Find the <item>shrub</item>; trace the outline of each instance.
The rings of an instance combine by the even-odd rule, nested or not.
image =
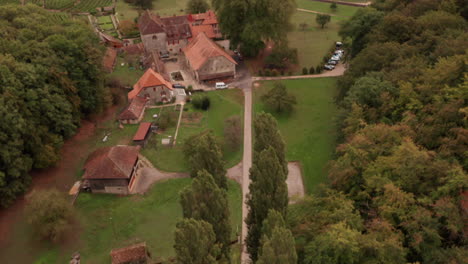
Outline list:
[[[333,2],[330,6],[330,9],[331,7],[332,11],[336,11],[337,7],[338,7],[336,3],[337,2]]]
[[[232,116],[225,120],[224,130],[225,144],[232,150],[237,150],[240,148],[242,140],[242,128],[240,116],[236,115],[237,116]]]
[[[265,76],[268,76],[266,77],[271,76],[271,71],[268,69],[266,69],[265,72]]]
[[[193,91],[193,86],[191,85],[189,85],[186,90],[188,90],[186,91],[192,93]]]
[[[327,63],[329,59],[328,56],[324,56],[322,60],[324,62],[322,63]]]
[[[169,111],[165,110],[167,111],[162,111],[157,121],[158,127],[164,130],[172,126],[175,126],[177,117],[177,113],[173,111]]]
[[[260,76],[263,76],[263,72],[261,68],[258,72],[259,77]]]
[[[305,66],[302,70],[302,74],[305,75],[309,74],[308,73],[308,70]]]
[[[315,69],[312,65],[309,70],[309,74],[314,74],[315,73]]]
[[[322,72],[322,66],[320,65],[319,64],[316,68],[316,73],[318,74]]]
[[[278,76],[278,71],[275,69],[273,69],[272,72],[272,76]]]
[[[205,111],[209,109],[210,105],[210,100],[208,96],[204,95],[196,95],[192,98],[192,102],[193,104],[196,109],[200,109]]]
[[[289,76],[292,76],[293,74],[292,70],[291,72],[290,70],[288,73]]]
[[[280,73],[282,76],[285,75],[285,71],[283,70],[282,69]]]
[[[49,240],[49,241],[56,242],[61,239],[64,233],[70,228],[73,217],[73,208],[67,199],[57,190],[48,190],[44,191],[36,191],[31,196],[29,205],[27,207],[28,221],[36,234],[39,238]]]

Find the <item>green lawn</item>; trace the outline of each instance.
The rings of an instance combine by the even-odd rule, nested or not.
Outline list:
[[[288,91],[296,96],[297,104],[294,111],[289,114],[274,114],[278,121],[279,127],[287,146],[287,159],[290,161],[300,161],[302,168],[304,182],[307,193],[313,192],[316,186],[320,183],[326,181],[326,173],[325,168],[327,163],[332,157],[335,146],[335,120],[336,108],[333,100],[336,90],[335,86],[336,78],[316,78],[314,79],[292,80],[282,81],[286,86]],[[263,82],[261,86],[254,91],[254,111],[257,113],[261,111],[271,112],[260,102],[260,96],[272,87],[273,82]]]
[[[110,75],[112,77],[116,78],[121,81],[124,86],[128,86],[133,87],[133,86],[139,79],[144,73],[144,71],[138,68],[131,69],[125,61],[121,56],[118,56],[114,70]],[[123,67],[122,63],[124,63]]]
[[[153,7],[152,12],[156,13],[163,17],[168,16],[185,14],[185,10],[188,0],[153,0]],[[138,13],[136,8],[122,0],[117,0],[116,8],[117,16],[119,20],[128,20],[133,21],[133,19],[138,17]]]
[[[335,42],[342,39],[338,36],[339,24],[333,17],[329,24],[323,29],[318,26],[315,21],[316,14],[297,11],[292,18],[292,22],[294,26],[294,30],[288,34],[288,38],[290,47],[298,49],[299,66],[296,71],[297,74],[301,74],[303,66],[309,68],[312,66],[316,67],[318,65],[322,62],[322,58],[326,55]],[[303,31],[299,26],[302,22],[308,24],[307,28]]]
[[[74,251],[80,251],[82,262],[90,264],[99,263],[110,263],[109,253],[111,249],[125,246],[136,242],[145,241],[154,260],[165,260],[174,256],[173,237],[176,222],[182,218],[182,210],[179,203],[179,192],[191,183],[191,179],[174,179],[155,184],[149,192],[142,196],[133,196],[119,197],[114,195],[96,194],[81,194],[76,203],[76,208],[80,223],[81,234],[79,244],[78,241],[65,252],[57,247],[51,247],[37,258],[44,263],[65,263]],[[240,227],[242,218],[241,214],[242,196],[240,186],[233,181],[229,181],[228,197],[233,231],[232,236],[234,240],[236,231]]]
[[[165,171],[178,172],[185,172],[190,170],[183,154],[183,145],[186,139],[210,128],[222,143],[223,140],[224,120],[231,116],[236,115],[243,116],[243,96],[241,91],[236,89],[231,90],[213,91],[203,93],[211,99],[211,105],[208,111],[194,110],[190,103],[185,106],[189,111],[184,111],[183,120],[179,129],[176,146],[172,147],[161,146],[161,139],[170,136],[174,136],[175,131],[175,127],[169,128],[161,134],[154,136],[142,151],[142,154],[146,157],[158,168]],[[237,151],[230,151],[224,147],[223,152],[227,163],[225,167],[229,168],[240,162],[242,154],[242,147]],[[151,120],[153,115],[159,113],[159,109],[150,109],[145,114],[145,120]],[[186,119],[192,113],[198,113],[201,117],[198,122],[192,122]],[[173,107],[167,107],[163,111],[173,111]]]

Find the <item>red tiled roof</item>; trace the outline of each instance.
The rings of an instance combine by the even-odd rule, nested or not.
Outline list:
[[[227,59],[234,64],[237,64],[235,60],[225,51],[218,45],[206,36],[206,33],[200,32],[183,50],[186,57],[189,61],[191,66],[194,70],[200,69],[206,62],[209,58],[221,56],[225,57]]]
[[[133,90],[128,93],[128,99],[132,99],[138,95],[144,88],[149,87],[158,86],[162,85],[171,90],[172,90],[172,84],[164,79],[161,75],[153,70],[154,69],[149,68],[140,78],[137,83],[133,86]]]
[[[161,20],[164,25],[164,29],[167,34],[167,40],[176,40],[187,39],[191,37],[192,37],[188,19],[187,20],[187,15],[182,15],[184,16],[177,16],[167,17],[161,18]]]
[[[102,32],[99,32],[99,36],[101,39],[103,41],[109,44],[110,44],[115,47],[121,47],[123,46],[123,42],[122,41],[118,39],[113,37],[113,36],[106,34]]]
[[[193,38],[194,38],[200,33],[203,32],[207,35],[208,38],[212,39],[217,38],[221,38],[221,34],[217,34],[214,32],[214,28],[210,25],[190,25],[192,33]],[[192,39],[192,38],[190,39],[191,41]]]
[[[143,43],[139,43],[137,44],[133,44],[122,47],[122,50],[128,54],[133,55],[140,54],[144,53],[144,47]]]
[[[103,58],[103,66],[106,71],[110,72],[114,71],[113,70],[117,55],[117,51],[113,48],[109,47],[106,50],[106,52]]]
[[[146,10],[140,17],[138,21],[138,27],[140,31],[141,35],[153,34],[165,32],[164,27],[165,27],[163,23],[159,17],[153,14],[148,10]]]
[[[84,179],[126,179],[130,178],[134,166],[138,158],[140,147],[138,146],[126,146],[120,145],[118,146],[101,148],[93,152],[88,158],[84,166],[85,172],[83,176]]]
[[[113,249],[110,254],[112,260],[112,264],[118,264],[131,263],[129,262],[135,263],[139,261],[143,261],[147,259],[146,243],[142,243],[136,244],[128,247],[117,249]]]
[[[144,110],[147,99],[140,97],[135,97],[131,102],[127,108],[120,114],[118,119],[121,120],[138,119],[141,115]]]
[[[202,24],[206,25],[217,24],[218,24],[217,18],[215,13],[211,10],[206,11],[208,12],[196,14],[192,14],[188,15],[188,20],[191,22],[200,21],[198,20],[203,20]]]
[[[151,122],[142,122],[144,123],[140,123],[139,127],[133,139],[133,141],[137,141],[144,140],[147,134],[148,133],[151,126]]]

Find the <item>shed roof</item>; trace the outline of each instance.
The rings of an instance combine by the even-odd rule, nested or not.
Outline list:
[[[88,158],[84,166],[85,172],[83,176],[84,179],[126,179],[130,178],[134,166],[138,158],[140,147],[138,146],[131,146],[119,145],[117,146],[100,148],[92,153]]]
[[[135,97],[124,111],[121,112],[118,119],[121,120],[127,120],[138,119],[141,115],[144,110],[147,100],[147,99],[140,97]]]
[[[143,261],[147,259],[147,255],[146,244],[145,242],[137,244],[136,244],[123,248],[117,249],[113,249],[110,254],[112,260],[112,264],[121,264],[140,261]]]
[[[141,123],[140,123],[139,127],[135,135],[134,136],[133,141],[137,141],[144,140],[149,131],[151,126],[151,122],[143,122]]]
[[[191,67],[195,70],[200,69],[206,62],[209,58],[223,56],[232,63],[237,64],[235,60],[222,48],[210,39],[207,36],[204,32],[200,32],[183,50],[187,59],[189,60]]]
[[[172,84],[164,79],[164,77],[150,68],[146,70],[146,71],[134,86],[133,85],[133,90],[128,93],[128,99],[132,99],[136,97],[141,91],[143,89],[147,87],[152,87],[161,85],[166,87],[167,89],[172,90]]]

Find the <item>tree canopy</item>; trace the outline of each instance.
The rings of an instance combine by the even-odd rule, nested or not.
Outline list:
[[[191,14],[203,13],[207,11],[209,9],[209,5],[206,0],[189,0],[189,1],[187,4],[187,12]]]
[[[0,207],[8,206],[16,196],[24,191],[31,180],[28,172],[34,168],[47,168],[59,160],[59,151],[65,139],[71,137],[79,126],[81,118],[101,110],[110,99],[103,85],[103,75],[101,67],[103,52],[97,37],[87,25],[77,20],[66,19],[57,21],[51,13],[35,5],[7,5],[0,8],[0,146]]]
[[[242,53],[247,56],[255,56],[265,45],[265,41],[273,40],[276,44],[286,41],[287,33],[291,27],[290,23],[290,19],[295,10],[296,6],[294,0],[213,0],[212,5],[216,12],[220,24],[221,30],[231,42],[232,46],[236,47],[240,45]]]
[[[269,107],[279,113],[284,112],[288,112],[292,111],[295,104],[297,103],[296,98],[294,95],[288,93],[284,84],[280,82],[275,82],[273,88],[271,89],[261,97],[262,101]]]

